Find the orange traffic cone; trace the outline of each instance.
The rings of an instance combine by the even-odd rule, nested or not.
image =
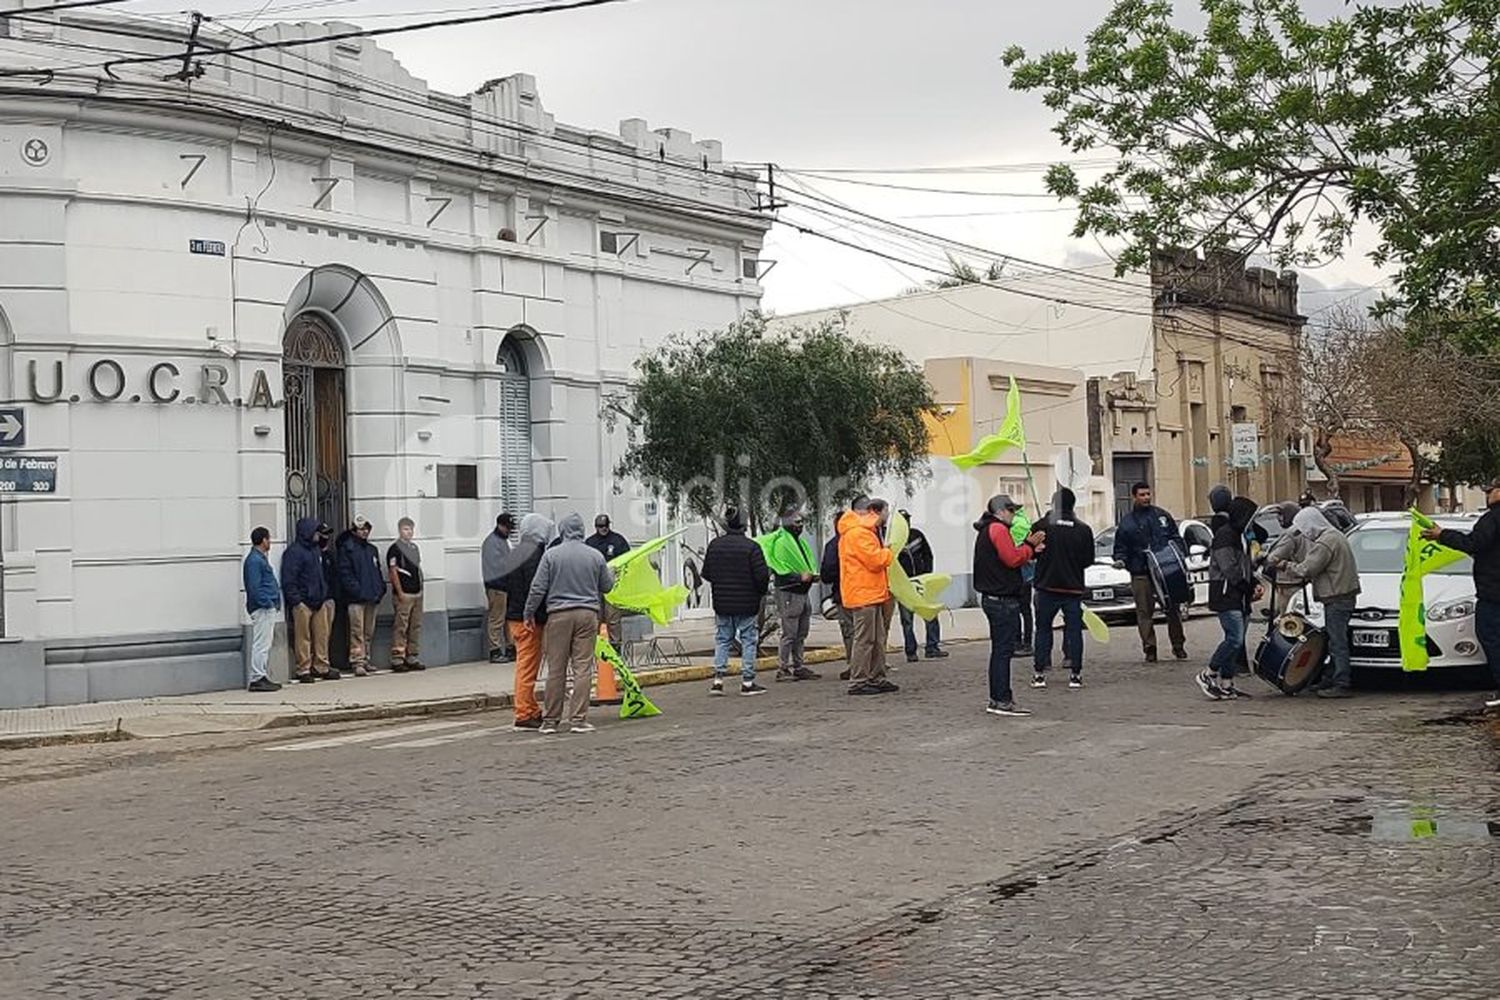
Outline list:
[[[592,704],[620,704],[624,701],[617,685],[613,666],[603,659],[596,659],[595,684],[595,694]],[[599,635],[608,640],[608,626],[602,622],[599,628]]]

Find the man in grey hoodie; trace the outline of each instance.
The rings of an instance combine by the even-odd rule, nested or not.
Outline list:
[[[564,517],[559,524],[560,543],[544,550],[526,600],[524,622],[533,626],[539,611],[545,609],[547,625],[543,636],[549,670],[545,686],[541,734],[555,733],[567,706],[572,733],[587,733],[595,730],[587,720],[593,675],[595,641],[598,634],[603,595],[615,586],[615,577],[601,553],[584,543],[585,529],[583,518],[575,512]],[[567,683],[571,673],[573,685],[571,700],[567,696]]]
[[[1278,569],[1311,583],[1314,597],[1323,605],[1332,672],[1321,681],[1316,690],[1317,696],[1325,698],[1346,698],[1352,696],[1352,671],[1350,647],[1350,626],[1361,584],[1352,549],[1344,534],[1331,526],[1322,512],[1310,505],[1301,509],[1293,519],[1293,528],[1308,540],[1306,555],[1300,562],[1292,562],[1279,558],[1272,560]]]
[[[505,579],[508,557],[511,547],[510,537],[515,528],[514,517],[509,513],[502,513],[497,517],[495,529],[486,537],[481,550],[482,575],[487,601],[487,636],[490,663],[499,663],[514,658],[514,652],[507,640],[506,629],[508,590]]]

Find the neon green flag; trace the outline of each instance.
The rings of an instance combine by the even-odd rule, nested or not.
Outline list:
[[[954,465],[962,469],[967,469],[992,460],[1010,448],[1025,449],[1026,441],[1021,411],[1021,395],[1014,376],[1009,379],[1006,417],[996,432],[981,439],[968,454],[956,456],[952,459]]]
[[[1091,637],[1100,644],[1108,644],[1110,640],[1110,635],[1108,627],[1098,615],[1091,609],[1084,607],[1082,614],[1083,622]]]
[[[664,625],[669,623],[677,608],[687,600],[690,591],[683,585],[668,587],[663,584],[657,571],[648,558],[685,530],[684,528],[648,542],[609,561],[609,565],[616,572],[616,585],[604,597],[609,603],[622,610],[647,614],[655,624]]]
[[[912,578],[907,575],[898,558],[893,558],[888,569],[888,585],[892,595],[900,605],[926,621],[934,620],[947,607],[936,598],[951,584],[951,575],[932,573]],[[910,525],[900,511],[892,511],[887,523],[886,540],[894,556],[898,556],[909,538]]]
[[[661,710],[645,696],[638,681],[618,653],[603,635],[596,638],[595,653],[596,658],[609,664],[614,670],[617,682],[623,696],[620,712],[620,719],[645,718],[661,714]]]
[[[755,540],[762,550],[769,568],[776,574],[791,575],[804,573],[817,574],[818,567],[807,539],[802,536],[795,536],[784,527],[768,534],[759,536]]]
[[[1398,621],[1398,635],[1403,670],[1409,672],[1426,671],[1430,659],[1427,641],[1423,577],[1464,558],[1466,554],[1421,537],[1421,531],[1435,523],[1413,508],[1400,586]]]
[[[1011,527],[1011,535],[1014,543],[1018,545],[1025,540],[1032,530],[1032,522],[1023,510],[1015,510]]]

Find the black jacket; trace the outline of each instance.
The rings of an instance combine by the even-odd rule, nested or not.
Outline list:
[[[827,593],[835,604],[841,604],[841,598],[839,586],[840,577],[839,554],[839,540],[836,532],[826,544],[822,554],[819,575],[821,582],[828,588]]]
[[[1500,504],[1491,504],[1475,524],[1472,530],[1466,533],[1452,529],[1443,530],[1439,539],[1439,543],[1472,556],[1476,595],[1479,600],[1500,603]]]
[[[1075,519],[1073,511],[1065,510],[1054,514],[1049,514],[1033,525],[1033,531],[1045,531],[1046,537],[1044,549],[1037,559],[1034,583],[1035,589],[1080,596],[1085,590],[1085,572],[1096,560],[1095,536],[1090,526]]]
[[[1121,561],[1131,576],[1148,576],[1150,571],[1146,560],[1147,553],[1171,544],[1181,547],[1182,541],[1178,525],[1170,514],[1158,507],[1151,506],[1143,508],[1134,508],[1122,517],[1116,531],[1113,553],[1115,559]]]
[[[524,621],[524,612],[530,590],[545,548],[538,546],[531,556],[503,578],[503,587],[507,595],[506,611],[505,616],[507,621]],[[545,601],[536,610],[534,620],[538,625],[544,625],[547,619]]]
[[[711,585],[712,606],[716,614],[728,616],[745,616],[757,614],[770,581],[771,575],[760,545],[748,538],[743,530],[732,530],[711,540],[704,556],[701,574]]]
[[[331,597],[323,570],[322,553],[314,538],[319,521],[315,518],[307,517],[299,520],[296,525],[296,539],[283,553],[281,563],[281,582],[288,614],[295,606],[301,604],[316,612]]]
[[[934,557],[929,543],[924,533],[914,527],[909,530],[908,542],[898,556],[898,561],[908,576],[913,577],[933,572],[934,566]]]
[[[386,585],[378,550],[367,541],[361,538],[351,528],[340,535],[336,546],[335,563],[341,600],[351,604],[377,604],[384,596]]]
[[[1246,533],[1257,508],[1255,502],[1243,497],[1236,497],[1230,504],[1226,521],[1215,531],[1210,551],[1209,582],[1209,609],[1216,612],[1250,610],[1255,586],[1255,572],[1247,546]]]
[[[612,559],[629,551],[632,547],[626,538],[617,532],[611,531],[607,534],[602,536],[596,531],[587,536],[585,543],[601,553],[607,562]]]
[[[1027,585],[1022,574],[1022,567],[1034,558],[1034,551],[1029,543],[1023,542],[1018,546],[1012,540],[1010,528],[987,511],[974,526],[977,532],[973,563],[973,587],[983,596],[1019,599],[1023,597]]]

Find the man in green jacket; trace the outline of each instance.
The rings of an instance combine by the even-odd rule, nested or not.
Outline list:
[[[780,639],[778,646],[779,666],[776,681],[817,680],[821,676],[805,666],[805,644],[810,628],[812,610],[809,591],[818,578],[818,563],[810,544],[804,535],[805,519],[800,507],[788,507],[781,512],[778,529],[761,540],[767,563],[774,575],[774,594],[779,617]]]

